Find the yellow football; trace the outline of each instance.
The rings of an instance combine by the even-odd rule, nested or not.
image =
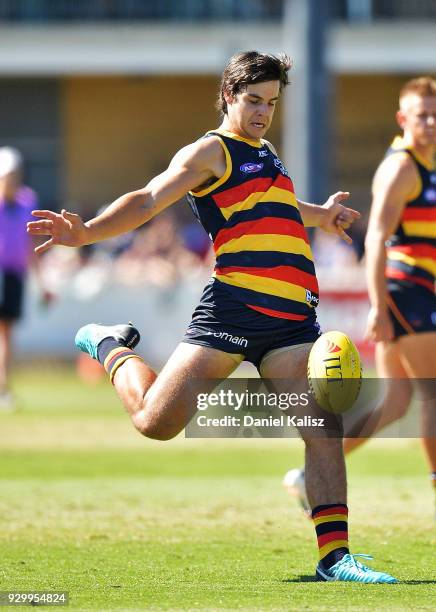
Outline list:
[[[308,366],[308,380],[311,391],[319,406],[330,412],[337,414],[343,413],[351,408],[355,402],[360,392],[362,377],[362,371],[360,357],[356,347],[353,343],[344,333],[337,331],[330,331],[321,335],[314,344],[309,355]]]

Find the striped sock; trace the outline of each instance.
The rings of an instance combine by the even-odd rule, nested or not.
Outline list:
[[[107,338],[98,346],[98,360],[104,367],[110,378],[110,381],[113,383],[114,376],[119,367],[129,359],[132,358],[143,359],[132,350],[123,345],[118,341],[112,338]]]
[[[325,568],[327,569],[340,560],[345,554],[349,553],[348,542],[348,507],[342,503],[316,506],[312,511],[312,516],[315,526],[318,543],[320,560]]]

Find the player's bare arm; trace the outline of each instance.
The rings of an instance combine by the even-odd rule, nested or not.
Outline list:
[[[371,308],[369,315],[366,334],[368,339],[375,342],[393,340],[393,328],[388,314],[387,295],[385,275],[386,256],[385,243],[398,225],[402,212],[407,202],[413,197],[419,178],[415,165],[408,155],[400,154],[389,157],[383,161],[376,173],[373,183],[373,197],[367,235],[365,242],[367,279]]]
[[[40,254],[55,245],[77,247],[98,242],[134,230],[183,197],[188,191],[196,189],[212,179],[221,177],[225,171],[225,155],[217,137],[211,137],[194,143],[183,148],[174,156],[167,170],[151,180],[144,188],[127,193],[116,200],[101,214],[85,223],[79,215],[63,210],[60,214],[47,210],[35,210],[32,214],[40,220],[28,223],[28,232],[36,236],[49,236],[48,240],[34,250]]]
[[[328,233],[332,233],[338,235],[350,245],[352,240],[345,231],[356,220],[361,216],[359,212],[342,204],[350,197],[349,192],[345,192],[339,191],[329,197],[327,201],[321,206],[304,202],[298,200],[299,208],[305,227],[319,227]]]

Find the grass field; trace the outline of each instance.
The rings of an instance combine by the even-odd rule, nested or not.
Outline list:
[[[434,610],[436,600],[434,504],[418,440],[376,441],[349,459],[350,532],[353,551],[374,554],[376,567],[397,575],[401,585],[368,585],[317,583],[312,580],[317,557],[313,528],[283,491],[280,482],[285,470],[301,464],[302,446],[298,440],[186,440],[182,437],[167,443],[147,441],[134,432],[108,384],[87,387],[78,383],[72,370],[56,367],[47,370],[19,372],[14,381],[22,410],[14,415],[0,415],[0,590],[67,590],[70,597],[70,609],[124,610],[199,609],[292,610]]]

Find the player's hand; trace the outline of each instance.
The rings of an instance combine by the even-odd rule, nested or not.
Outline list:
[[[372,307],[368,315],[366,332],[365,335],[365,339],[374,342],[388,342],[394,340],[394,332],[393,325],[387,310],[380,311]]]
[[[329,233],[333,233],[339,235],[343,240],[349,244],[352,244],[352,238],[344,231],[349,228],[354,221],[360,218],[360,213],[353,209],[346,207],[341,203],[349,198],[350,194],[349,192],[337,192],[329,197],[329,198],[322,207],[326,212],[325,217],[320,226],[323,230]]]
[[[47,210],[34,210],[31,215],[41,218],[37,221],[27,223],[27,232],[36,236],[51,236],[47,241],[35,248],[35,253],[39,254],[44,252],[54,245],[61,245],[73,247],[78,247],[86,244],[87,228],[79,215],[63,210],[60,214]]]

